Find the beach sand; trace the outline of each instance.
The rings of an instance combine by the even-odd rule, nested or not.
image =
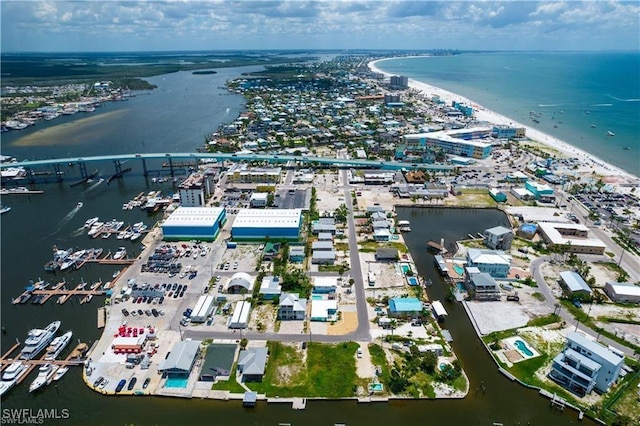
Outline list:
[[[589,153],[552,136],[490,110],[475,102],[464,97],[440,88],[409,78],[409,87],[419,91],[423,94],[430,97],[434,95],[438,96],[449,105],[454,100],[461,103],[465,103],[473,107],[476,120],[489,122],[493,124],[501,124],[526,128],[526,136],[533,141],[541,143],[560,152],[568,158],[577,158],[582,165],[577,172],[582,175],[594,173],[605,181],[615,186],[622,184],[639,183],[640,179],[636,176],[605,162]],[[383,74],[388,77],[393,75],[377,68],[376,64],[384,59],[373,61],[368,64],[372,71]]]

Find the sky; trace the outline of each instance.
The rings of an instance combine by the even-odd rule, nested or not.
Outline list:
[[[93,0],[63,1],[1,0],[0,4],[1,52],[58,51],[142,51],[268,49],[399,49],[522,50],[640,50],[640,1],[391,1],[308,1],[296,0],[274,1],[222,0],[200,1],[97,1]]]

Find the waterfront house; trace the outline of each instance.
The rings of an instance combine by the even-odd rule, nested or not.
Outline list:
[[[268,350],[266,347],[251,347],[240,351],[237,364],[237,370],[241,377],[241,382],[261,382],[264,374],[267,360]]]
[[[406,317],[417,318],[422,316],[423,307],[422,303],[419,299],[415,298],[403,298],[397,297],[389,300],[389,315],[397,317]]]
[[[500,300],[501,296],[499,285],[490,274],[482,272],[481,273],[477,267],[467,267],[465,270],[467,283],[471,288],[474,299],[483,301],[490,300]]]
[[[397,249],[393,248],[380,248],[376,250],[375,256],[375,260],[379,262],[382,261],[389,261],[396,262],[399,258],[399,253]]]
[[[498,250],[510,250],[512,242],[514,237],[511,229],[501,226],[497,226],[492,228],[487,229],[483,232],[484,240],[486,246],[491,249]]]
[[[373,234],[374,240],[380,242],[386,242],[391,240],[391,232],[387,229],[376,229]]]
[[[511,261],[511,257],[502,251],[470,248],[467,252],[467,267],[477,267],[481,272],[485,272],[496,278],[506,278],[509,273]]]
[[[280,296],[278,312],[278,319],[283,320],[304,320],[306,315],[307,303],[307,299],[299,298],[299,293],[291,293],[283,292]]]
[[[549,374],[550,378],[568,390],[581,397],[589,394],[593,389],[603,393],[607,392],[616,381],[621,371],[624,360],[624,355],[588,338],[581,333],[573,332],[567,336],[567,342],[564,350],[553,359],[552,368]]]
[[[199,352],[200,342],[191,340],[184,340],[174,344],[166,359],[161,362],[157,370],[162,373],[163,377],[188,378],[189,375],[194,365]]]

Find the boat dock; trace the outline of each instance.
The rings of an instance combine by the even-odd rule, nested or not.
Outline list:
[[[30,190],[24,187],[16,187],[18,188],[5,189],[7,188],[0,189],[0,195],[8,195],[35,194],[42,194],[45,192],[42,190]]]
[[[105,307],[101,307],[97,309],[97,328],[101,329],[105,327],[106,321],[106,309]]]
[[[433,241],[429,241],[427,244],[427,248],[432,251],[436,252],[440,254],[444,254],[447,253],[447,249],[441,244],[439,244]]]
[[[19,360],[24,364],[28,365],[27,371],[20,375],[20,376],[16,382],[16,385],[21,383],[31,372],[36,366],[47,364],[51,364],[55,366],[69,366],[82,365],[85,361],[81,358],[86,352],[87,345],[84,343],[79,343],[69,356],[63,360],[45,360],[46,353],[42,355],[39,359],[25,360]],[[17,359],[9,356],[21,345],[18,341],[15,345],[0,358],[1,369],[3,370]]]
[[[57,303],[62,304],[66,302],[70,298],[75,295],[80,296],[102,296],[106,294],[106,290],[91,289],[86,291],[84,288],[85,283],[80,284],[73,289],[69,289],[64,286],[65,282],[57,284],[63,286],[52,289],[36,290],[32,291],[34,295],[44,295],[43,299],[39,302],[42,304],[47,300],[53,296],[59,296]]]
[[[63,288],[66,283],[67,282],[63,279],[64,280],[58,283],[55,286],[49,290],[54,291],[61,289],[62,288]],[[54,294],[55,293],[49,293],[51,294],[46,294],[41,298],[39,304],[43,304],[51,298]]]

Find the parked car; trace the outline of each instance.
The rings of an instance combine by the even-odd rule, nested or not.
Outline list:
[[[116,393],[121,391],[124,387],[126,383],[126,381],[127,380],[123,379],[122,380],[121,379],[116,387],[115,391]]]

